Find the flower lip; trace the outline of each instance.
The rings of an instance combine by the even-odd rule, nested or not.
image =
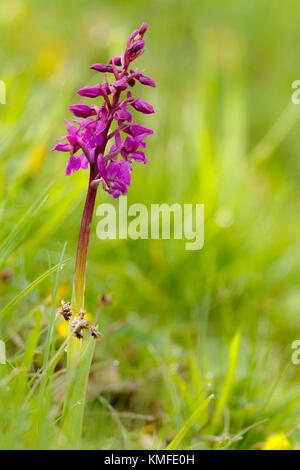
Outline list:
[[[79,170],[81,166],[81,159],[80,157],[73,154],[70,158],[67,165],[66,171],[66,175],[69,176],[71,173]]]

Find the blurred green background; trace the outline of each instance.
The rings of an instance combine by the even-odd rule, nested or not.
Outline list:
[[[49,151],[64,132],[63,118],[72,119],[67,106],[79,102],[76,89],[99,82],[100,76],[87,68],[95,62],[105,62],[123,50],[127,36],[144,21],[149,22],[145,53],[136,64],[156,80],[157,88],[133,90],[155,106],[156,114],[140,121],[156,131],[148,140],[148,165],[136,164],[127,203],[203,203],[205,207],[205,243],[202,251],[186,251],[182,240],[98,241],[95,217],[91,238],[87,276],[86,308],[94,317],[99,311],[99,297],[104,293],[113,293],[114,306],[104,308],[99,319],[104,338],[98,343],[89,385],[82,448],[164,448],[193,413],[198,397],[214,393],[213,418],[194,423],[180,444],[181,448],[260,448],[271,433],[284,432],[293,448],[300,444],[299,417],[300,406],[299,367],[291,363],[292,342],[299,338],[300,293],[299,200],[300,106],[291,105],[292,82],[300,78],[299,1],[227,0],[82,1],[0,0],[0,78],[7,86],[6,105],[0,105],[0,211],[1,217],[0,300],[2,308],[26,286],[58,261],[63,245],[67,242],[66,257],[72,257],[61,273],[60,299],[70,300],[76,247],[87,182],[85,170],[65,178],[66,155]],[[43,324],[46,330],[51,292],[50,277],[26,295],[2,317],[0,332],[12,362],[20,358],[33,324],[31,313],[38,304],[43,307]],[[55,447],[51,426],[35,441],[27,436],[27,416],[18,430],[11,426],[12,414],[2,402],[3,419],[7,426],[4,447]],[[63,397],[63,385],[58,376],[50,415],[56,417]],[[33,373],[40,366],[43,353],[43,336],[35,353]],[[97,202],[117,202],[99,190]],[[31,207],[48,193],[49,197],[40,208]],[[57,330],[57,345],[61,342],[62,328]]]

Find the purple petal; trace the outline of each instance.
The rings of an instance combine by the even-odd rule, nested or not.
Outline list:
[[[124,161],[122,161],[118,163],[120,163],[120,166],[118,174],[118,179],[119,179],[125,183],[126,185],[130,185],[131,183],[131,166],[128,162]]]
[[[96,63],[89,67],[91,69],[104,73],[109,72],[109,73],[113,72],[112,67],[109,65],[102,64],[100,63]]]
[[[97,146],[103,145],[102,144],[104,140],[103,135],[101,134],[97,134],[99,135],[95,135],[95,142]]]
[[[123,79],[119,79],[121,80],[118,80],[112,83],[112,86],[117,89],[122,91],[126,89],[128,86],[127,82]]]
[[[79,170],[81,166],[81,158],[77,156],[73,155],[72,154],[70,158],[68,161],[66,170],[66,174],[68,177],[71,173]]]
[[[138,29],[134,31],[133,31],[131,35],[129,36],[128,41],[129,41],[135,38],[139,35],[139,29]]]
[[[107,171],[105,166],[104,157],[103,159],[103,154],[100,154],[97,159],[97,164],[100,174],[102,178],[105,182],[107,184],[108,184]]]
[[[70,144],[68,143],[60,143],[56,145],[52,150],[52,151],[69,152],[71,148]]]
[[[144,35],[148,28],[148,24],[145,22],[144,21],[138,31],[138,33],[142,36]]]
[[[79,117],[86,118],[92,115],[96,115],[96,111],[88,106],[84,104],[76,104],[78,105],[73,105],[69,106],[69,110],[76,116]]]
[[[135,151],[137,152],[130,153],[128,156],[128,158],[131,158],[139,162],[143,161],[146,165],[147,162],[147,159],[144,153],[145,152],[139,151]]]
[[[69,140],[70,145],[74,147],[77,143],[77,136],[73,134],[69,134],[67,137],[68,142]]]
[[[114,114],[114,118],[119,121],[131,121],[132,117],[130,112],[129,112],[127,108],[117,110]]]
[[[139,124],[135,124],[131,126],[130,125],[130,130],[132,135],[134,136],[138,136],[143,134],[148,135],[149,135],[153,134],[153,130],[150,129],[143,126]]]
[[[102,120],[98,120],[96,123],[95,132],[96,135],[101,134],[105,129],[107,124],[106,122]]]
[[[64,120],[67,128],[68,134],[76,134],[77,130],[76,126],[70,123],[65,119]]]
[[[81,168],[84,169],[88,169],[89,165],[89,162],[83,153],[81,156],[80,154],[81,164]]]
[[[120,56],[116,56],[112,58],[109,62],[111,64],[113,64],[117,66],[121,66],[121,58]]]
[[[141,83],[145,85],[150,86],[155,88],[156,86],[156,82],[155,84],[154,80],[149,77],[142,75],[139,77],[138,78],[140,82]]]
[[[128,135],[125,140],[124,143],[124,149],[128,152],[133,152],[131,151],[136,150],[139,145],[139,143],[135,141],[133,137],[129,135]]]
[[[134,53],[135,53],[141,50],[141,48],[142,50],[145,44],[145,41],[142,39],[138,39],[140,40],[136,40],[130,48],[130,51]]]
[[[138,111],[144,114],[151,114],[155,112],[153,107],[149,104],[146,102],[140,100],[136,100],[136,101],[132,103],[132,106]]]
[[[112,181],[117,177],[120,167],[120,162],[110,161],[106,170],[107,170],[107,176],[110,181]]]
[[[97,97],[101,95],[101,91],[99,87],[97,86],[95,87],[85,87],[79,90],[77,93],[81,96],[92,98],[93,98]]]

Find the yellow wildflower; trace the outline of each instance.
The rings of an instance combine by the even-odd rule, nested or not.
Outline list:
[[[39,55],[37,60],[36,67],[38,75],[44,78],[48,78],[57,73],[61,71],[65,60],[65,56],[62,50],[62,44],[57,39],[41,47],[38,50]]]
[[[47,148],[47,143],[45,142],[38,142],[32,149],[29,155],[27,163],[28,173],[31,174],[36,174],[39,169],[43,161]]]
[[[285,434],[286,433],[277,433],[268,437],[265,442],[263,448],[263,450],[289,450],[291,449],[291,445]]]

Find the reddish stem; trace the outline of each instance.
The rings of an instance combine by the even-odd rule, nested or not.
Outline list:
[[[87,258],[89,241],[92,221],[97,191],[97,187],[90,184],[93,180],[91,172],[89,185],[82,217],[81,225],[78,243],[73,287],[73,298],[72,300],[73,314],[77,316],[80,311],[84,311],[85,276],[86,272]]]

